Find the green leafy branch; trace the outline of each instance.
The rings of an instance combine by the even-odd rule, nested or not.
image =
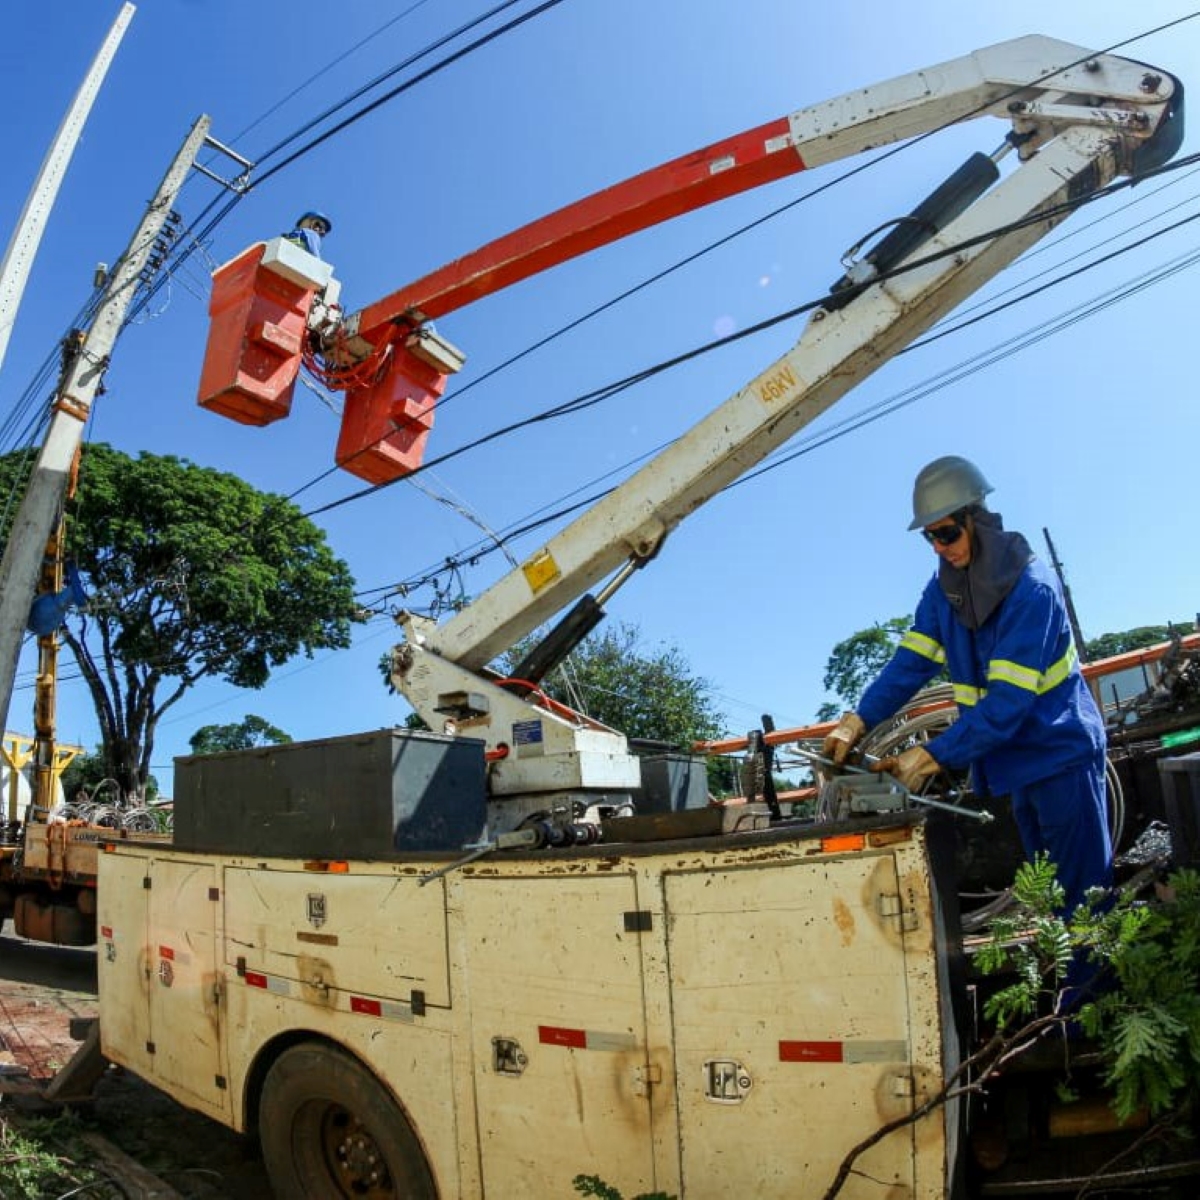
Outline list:
[[[582,1195],[596,1197],[600,1200],[624,1200],[621,1192],[604,1181],[598,1176],[581,1174],[574,1177],[573,1184],[574,1190]],[[639,1194],[631,1200],[675,1200],[675,1198],[661,1192]]]
[[[1124,1121],[1144,1107],[1157,1121],[1119,1159],[1167,1133],[1189,1109],[1200,1086],[1200,875],[1190,870],[1172,874],[1154,904],[1141,902],[1133,889],[1113,896],[1096,891],[1070,916],[1061,914],[1064,894],[1052,862],[1042,856],[1018,869],[1013,885],[1014,907],[990,922],[990,941],[977,952],[975,963],[985,975],[1009,971],[1015,980],[992,995],[985,1004],[985,1017],[995,1023],[995,1033],[946,1080],[941,1089],[905,1115],[883,1125],[848,1151],[822,1200],[837,1198],[861,1154],[893,1132],[916,1123],[956,1097],[983,1090],[1000,1071],[1048,1037],[1065,1037],[1073,1020],[1097,1042],[1115,1113]],[[1068,1002],[1068,971],[1081,960],[1098,968],[1097,986],[1075,1010]]]
[[[1063,894],[1052,863],[1041,856],[1018,870],[1014,884],[1015,910],[993,921],[991,942],[980,951],[975,963],[986,973],[1012,969],[1016,981],[991,996],[983,1011],[1001,1030],[1040,1011],[1063,1012],[1064,987],[1071,962],[1088,961],[1094,966],[1094,986],[1073,1015],[1082,1031],[1098,1044],[1115,1112],[1123,1121],[1144,1108],[1155,1118],[1181,1105],[1200,1088],[1200,874],[1186,869],[1172,874],[1154,902],[1141,901],[1129,890],[1106,902],[1094,894],[1070,916],[1059,915]]]

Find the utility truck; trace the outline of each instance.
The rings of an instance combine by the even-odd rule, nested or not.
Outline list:
[[[1040,37],[1024,37],[817,104],[620,183],[497,241],[347,317],[329,266],[283,239],[256,245],[216,272],[200,403],[252,425],[284,417],[302,362],[347,393],[337,460],[356,475],[382,483],[418,466],[437,398],[464,357],[431,323],[476,298],[648,225],[785,175],[980,117],[1006,124],[999,151],[977,154],[845,271],[811,313],[796,345],[466,608],[442,624],[406,614],[391,678],[433,732],[394,729],[177,761],[174,844],[112,839],[99,853],[99,970],[101,1051],[186,1105],[240,1131],[257,1131],[278,1198],[568,1196],[576,1174],[598,1175],[627,1196],[652,1190],[693,1200],[740,1195],[794,1199],[826,1195],[849,1151],[886,1123],[916,1114],[965,1058],[974,1035],[955,914],[955,885],[937,831],[948,818],[886,781],[865,814],[819,822],[792,820],[770,804],[689,807],[650,786],[624,735],[546,698],[538,682],[593,626],[619,585],[652,559],[677,523],[797,432],[1102,189],[1162,167],[1181,140],[1181,85],[1164,70]],[[970,1113],[951,1102],[897,1127],[860,1153],[840,1192],[844,1197],[937,1200],[1001,1186],[969,1161]],[[508,678],[490,664],[570,604],[575,605]]]

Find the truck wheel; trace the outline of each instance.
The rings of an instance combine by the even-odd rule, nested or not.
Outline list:
[[[267,1072],[259,1107],[259,1127],[263,1156],[275,1194],[288,1200],[332,1200],[339,1197],[372,1200],[436,1200],[437,1194],[425,1156],[409,1121],[381,1084],[356,1060],[335,1048],[309,1042],[287,1049]]]

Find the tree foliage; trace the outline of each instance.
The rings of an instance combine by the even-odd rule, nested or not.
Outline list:
[[[1071,1016],[1062,1006],[1072,965],[1087,957],[1100,970],[1074,1016],[1085,1034],[1098,1041],[1116,1114],[1124,1120],[1144,1106],[1152,1116],[1161,1116],[1200,1092],[1200,873],[1183,869],[1170,876],[1164,897],[1149,905],[1124,892],[1105,904],[1095,897],[1071,914],[1060,913],[1063,896],[1053,864],[1041,856],[1019,868],[1013,888],[1018,907],[992,922],[991,939],[975,960],[984,973],[1011,972],[1014,981],[988,999],[984,1014],[1005,1027],[1045,1009]]]
[[[1173,630],[1188,629],[1192,622],[1185,621],[1171,625],[1152,625],[1137,627],[1126,631],[1106,633],[1086,642],[1086,653],[1088,661],[1093,662],[1100,659],[1170,641]]]
[[[110,775],[102,744],[92,752],[86,752],[78,755],[69,762],[62,772],[60,780],[64,799],[68,804],[75,804],[85,800],[101,803],[112,803],[121,800],[116,780]],[[141,799],[147,803],[152,803],[159,793],[158,781],[153,774],[148,774],[142,786]]]
[[[722,732],[724,717],[715,704],[711,683],[695,674],[679,648],[665,644],[651,650],[642,645],[640,630],[635,625],[623,623],[587,637],[573,652],[565,664],[551,673],[541,686],[551,697],[574,707],[631,738],[657,741],[686,747],[695,741],[716,738]],[[519,661],[527,646],[517,646],[508,658],[511,663]]]
[[[823,685],[826,690],[834,693],[840,703],[827,704],[822,708],[821,719],[830,719],[841,708],[854,709],[866,688],[892,656],[901,639],[913,622],[910,615],[893,618],[855,633],[835,645],[826,663]]]
[[[261,493],[236,476],[201,467],[181,458],[143,454],[135,459],[100,443],[84,449],[77,492],[67,511],[67,554],[79,568],[90,598],[84,610],[69,616],[62,632],[89,689],[99,722],[106,769],[126,795],[139,795],[147,778],[158,720],[202,677],[220,678],[239,687],[262,688],[273,669],[299,653],[347,646],[356,612],[350,571],[326,546],[324,534],[284,498]],[[0,483],[20,488],[22,465],[15,455],[0,460]]]
[[[240,722],[202,726],[189,740],[193,754],[201,755],[229,751],[249,749],[257,746],[287,744],[293,742],[291,736],[267,720],[255,714],[247,714]]]
[[[595,1197],[599,1200],[623,1200],[623,1195],[620,1190],[610,1185],[599,1176],[579,1174],[572,1180],[575,1191],[582,1195]],[[652,1193],[641,1193],[632,1200],[675,1200],[660,1190]]]

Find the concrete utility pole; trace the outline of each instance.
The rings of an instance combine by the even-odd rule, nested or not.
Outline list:
[[[133,3],[125,3],[106,37],[57,132],[27,199],[0,265],[0,366],[4,360],[12,329],[30,271],[49,215],[83,127],[135,9]]]
[[[208,115],[199,117],[159,186],[121,260],[114,266],[90,328],[68,355],[53,406],[49,428],[0,562],[0,729],[7,717],[20,650],[47,543],[59,517],[73,465],[94,398],[142,272],[211,123]]]

